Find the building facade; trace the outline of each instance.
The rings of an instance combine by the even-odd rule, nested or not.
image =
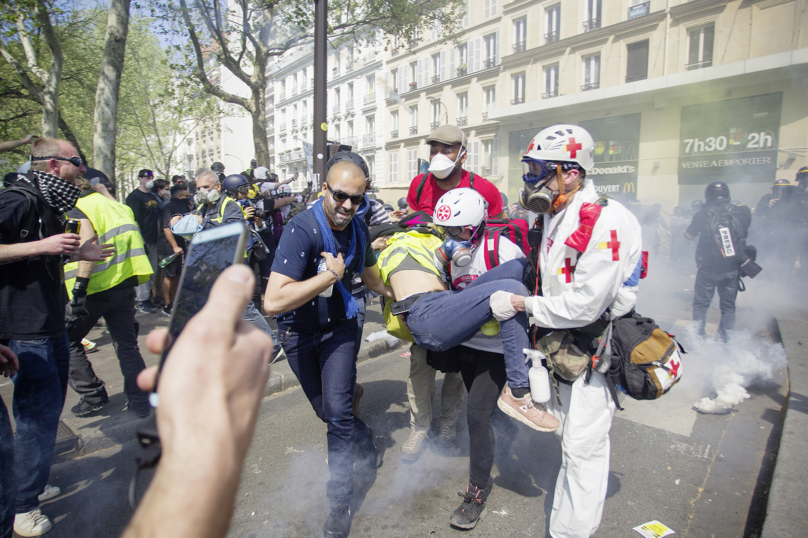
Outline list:
[[[533,136],[543,128],[558,122],[585,126],[595,138],[595,169],[590,172],[602,192],[619,199],[636,197],[644,204],[660,203],[667,211],[703,196],[704,186],[714,180],[728,181],[734,198],[752,206],[776,179],[793,179],[798,167],[808,164],[808,38],[804,16],[806,0],[767,0],[751,3],[738,0],[652,0],[644,2],[633,0],[517,0],[505,3],[494,0],[470,0],[459,39],[443,40],[438,29],[386,54],[386,84],[385,177],[380,185],[384,199],[403,195],[421,160],[428,158],[425,136],[442,121],[461,126],[469,137],[467,168],[492,180],[514,202],[521,187],[521,158]]]

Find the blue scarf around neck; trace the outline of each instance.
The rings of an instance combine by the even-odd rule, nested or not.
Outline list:
[[[363,274],[365,262],[365,252],[367,245],[366,238],[359,224],[353,218],[346,229],[351,235],[347,258],[344,262],[347,271],[356,256],[359,259],[355,270],[356,274]],[[323,199],[321,198],[311,207],[320,228],[324,243],[324,251],[329,253],[336,258],[338,254],[334,237],[323,208]],[[348,319],[355,318],[359,310],[359,305],[349,291],[345,289],[341,281],[337,281],[334,286],[341,294]]]

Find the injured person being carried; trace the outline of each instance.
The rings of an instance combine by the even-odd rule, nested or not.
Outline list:
[[[429,215],[420,212],[409,215],[399,223],[376,233],[386,237],[386,246],[379,256],[377,264],[385,285],[392,287],[396,300],[385,305],[385,321],[390,334],[411,341],[425,348],[433,358],[464,343],[503,354],[508,385],[498,405],[505,413],[538,431],[554,431],[559,422],[532,400],[524,349],[530,348],[527,313],[515,311],[508,301],[509,294],[530,295],[523,282],[526,262],[520,248],[507,238],[507,230],[486,230],[486,200],[472,188],[456,188],[445,193],[436,205],[434,223]],[[495,265],[494,271],[485,271]]]

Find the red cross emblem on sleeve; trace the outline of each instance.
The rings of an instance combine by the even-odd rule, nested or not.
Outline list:
[[[452,213],[451,208],[447,205],[441,205],[436,212],[436,216],[437,220],[442,221],[446,221],[451,217]]]
[[[560,268],[556,274],[560,275],[564,274],[566,283],[571,283],[571,276],[574,271],[574,267],[571,263],[571,258],[565,258],[564,263],[565,263],[564,267]]]
[[[617,234],[616,230],[611,230],[611,241],[607,242],[598,242],[598,249],[612,249],[612,257],[613,261],[619,261],[619,251],[620,243],[617,238]]]
[[[570,158],[575,158],[577,155],[577,150],[582,150],[582,143],[577,143],[574,137],[569,138],[569,143],[564,146],[564,150],[570,153]]]

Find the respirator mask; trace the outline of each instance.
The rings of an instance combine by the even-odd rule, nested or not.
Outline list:
[[[442,153],[437,154],[431,159],[428,171],[440,181],[446,180],[453,172],[458,162],[466,152],[465,145],[465,134],[461,131],[462,138],[461,143],[461,148],[458,152],[458,154],[454,161]]]
[[[548,185],[555,177],[555,172],[557,168],[557,164],[552,162],[528,160],[530,161],[522,161],[524,188],[520,193],[520,204],[526,209],[534,213],[541,214],[547,213],[552,209],[554,200],[558,193],[553,192]]]
[[[453,239],[448,239],[434,252],[439,263],[444,266],[451,262],[458,267],[464,267],[470,264],[472,258],[471,243],[468,241],[457,241]]]
[[[144,185],[146,189],[151,190],[154,186],[154,180],[148,180]]]
[[[220,197],[219,191],[215,189],[211,189],[199,188],[196,195],[197,203],[214,203],[218,201]]]

